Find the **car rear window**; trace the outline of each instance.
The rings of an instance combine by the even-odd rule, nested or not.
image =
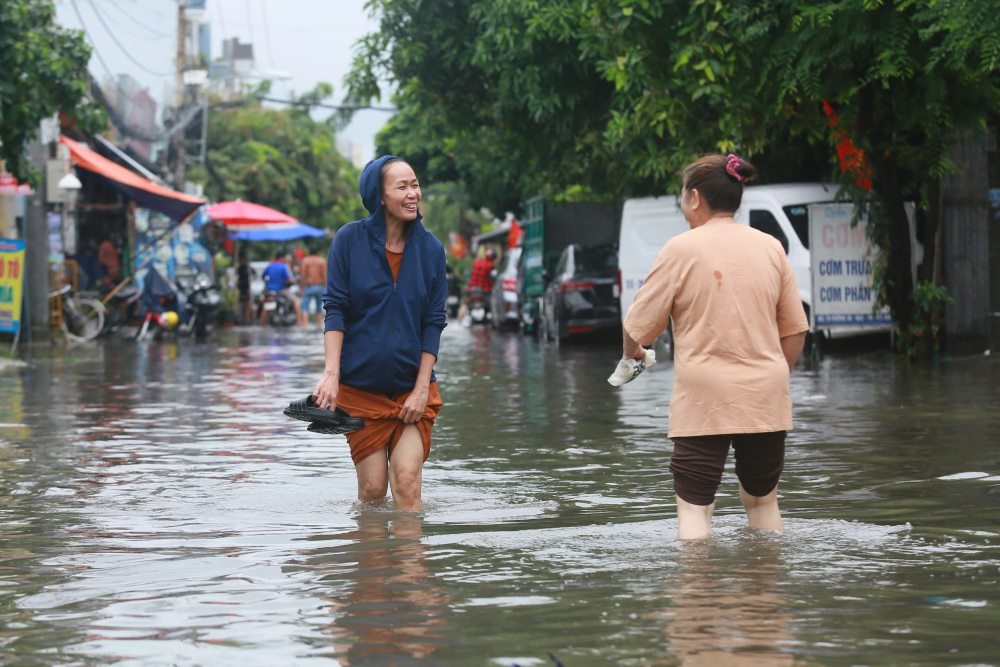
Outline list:
[[[617,253],[613,247],[593,247],[589,248],[579,248],[575,251],[574,262],[576,272],[597,272],[617,268],[618,260]]]

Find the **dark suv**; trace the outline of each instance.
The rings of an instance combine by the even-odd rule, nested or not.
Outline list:
[[[540,320],[540,329],[542,336],[549,340],[557,338],[561,341],[573,335],[603,330],[620,328],[621,324],[619,297],[620,293],[617,250],[614,246],[582,247],[573,243],[564,250],[557,265],[556,272],[545,291]]]

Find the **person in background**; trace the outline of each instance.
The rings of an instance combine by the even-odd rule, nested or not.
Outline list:
[[[290,291],[291,285],[295,283],[295,279],[288,265],[289,256],[283,252],[278,252],[273,260],[265,269],[262,276],[265,284],[265,291],[284,295],[292,303],[299,325],[303,327],[308,326],[299,301]],[[262,309],[260,319],[261,326],[266,325],[268,312]]]
[[[306,255],[306,249],[301,245],[296,245],[293,250],[290,258],[289,265],[293,275],[300,279],[301,277],[301,271],[302,261]]]
[[[492,293],[493,283],[493,275],[494,265],[496,258],[496,252],[491,248],[487,248],[473,263],[467,285],[467,291],[476,288],[482,289],[488,293]]]
[[[442,404],[433,370],[446,320],[446,263],[443,245],[422,225],[419,209],[421,187],[411,166],[396,156],[385,156],[368,163],[359,179],[362,201],[370,215],[363,220],[351,222],[339,230],[329,251],[327,287],[323,299],[326,313],[324,338],[325,369],[312,394],[319,408],[330,409],[337,407],[365,421],[363,429],[346,434],[357,476],[359,500],[371,502],[383,500],[389,487],[397,510],[418,511],[422,508],[422,468],[431,450],[431,431]]]
[[[468,313],[468,298],[471,291],[479,289],[486,293],[486,302],[489,302],[493,286],[493,274],[496,252],[491,248],[485,248],[474,261],[471,268],[469,279],[466,286],[465,297],[457,316],[457,320],[468,323],[466,316]]]
[[[99,281],[102,289],[108,290],[114,287],[120,279],[121,273],[121,264],[118,251],[111,239],[105,239],[100,243],[97,254],[98,262],[101,267],[101,275]]]
[[[256,277],[256,273],[249,263],[245,253],[241,252],[238,259],[237,276],[237,287],[239,295],[239,304],[242,324],[250,324],[253,320],[253,311],[251,299],[251,280]]]
[[[327,260],[316,253],[314,247],[311,247],[312,252],[302,259],[300,270],[300,281],[303,288],[303,294],[302,307],[306,318],[314,311],[317,316],[317,322],[321,327],[325,317],[322,305],[322,297],[326,286],[327,272]],[[315,304],[315,312],[310,305]]]
[[[675,380],[670,406],[668,437],[675,443],[670,463],[677,497],[678,529],[681,540],[709,537],[715,498],[731,444],[734,449],[740,496],[751,528],[781,531],[784,527],[778,506],[777,486],[784,464],[786,432],[793,427],[789,375],[800,355],[809,328],[790,264],[780,243],[771,236],[733,220],[746,184],[757,174],[750,163],[732,154],[705,156],[684,170],[680,207],[691,229],[665,243],[623,322],[623,359],[644,359],[645,350],[672,321],[675,346]]]

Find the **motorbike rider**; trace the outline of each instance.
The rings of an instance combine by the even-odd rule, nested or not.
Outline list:
[[[492,272],[494,268],[494,263],[496,259],[496,251],[492,248],[487,248],[483,254],[473,262],[469,280],[467,286],[467,291],[476,288],[480,288],[488,294],[492,292],[493,284],[493,277]]]
[[[295,283],[295,279],[288,265],[289,258],[286,253],[278,252],[273,260],[265,269],[262,275],[265,285],[265,293],[273,293],[285,297],[293,306],[298,323],[304,327],[308,325],[299,300],[291,293],[290,286]],[[260,314],[260,323],[263,327],[267,322],[268,314],[266,310],[262,308]]]
[[[496,254],[494,248],[486,248],[473,263],[465,292],[465,301],[458,316],[459,321],[464,321],[467,313],[471,293],[476,290],[482,290],[485,301],[488,305],[493,286],[493,273]]]

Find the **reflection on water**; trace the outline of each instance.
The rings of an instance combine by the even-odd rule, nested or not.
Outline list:
[[[617,391],[604,382],[619,352],[614,343],[561,348],[483,329],[447,328],[437,369],[446,406],[436,425],[434,450],[425,470],[425,511],[421,517],[354,505],[355,479],[344,438],[314,435],[280,414],[282,405],[311,389],[323,362],[318,332],[251,330],[221,332],[208,342],[107,343],[55,353],[36,347],[29,367],[0,370],[0,659],[14,663],[144,664],[551,665],[550,652],[567,665],[996,664],[995,628],[1000,626],[1000,430],[1000,361],[960,360],[929,369],[906,367],[882,352],[834,356],[792,378],[797,428],[789,437],[786,469],[780,487],[787,532],[771,538],[745,529],[731,466],[719,492],[715,539],[695,546],[677,543],[666,428],[673,367],[665,362]]]
[[[713,541],[685,545],[678,556],[676,577],[666,582],[665,595],[670,601],[670,608],[661,614],[666,625],[667,651],[679,664],[687,666],[781,666],[798,664],[790,650],[796,645],[789,600],[779,590],[786,579],[779,540],[759,538],[739,542],[738,565],[726,567],[726,561],[736,554],[718,552],[726,550]]]
[[[333,653],[343,665],[372,664],[391,664],[403,661],[429,658],[447,638],[446,610],[448,599],[427,567],[427,553],[422,541],[422,518],[416,514],[370,510],[357,514],[357,529],[332,536],[343,544],[306,551],[303,567],[314,575],[318,586],[329,588],[330,635],[333,639]]]

